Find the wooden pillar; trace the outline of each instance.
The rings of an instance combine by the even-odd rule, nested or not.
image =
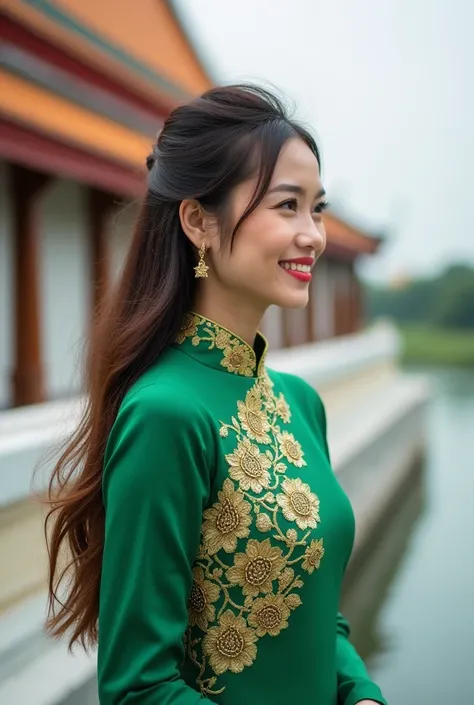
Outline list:
[[[107,241],[111,213],[114,206],[114,196],[92,188],[88,192],[89,230],[91,282],[91,293],[92,315],[96,310],[109,285],[110,271]]]
[[[13,404],[16,406],[39,403],[45,400],[45,386],[42,353],[40,288],[39,234],[41,197],[51,180],[50,176],[36,172],[14,165],[11,169],[12,200],[14,221],[13,228],[15,302],[14,303],[14,340],[15,348],[12,380],[13,388]]]
[[[333,333],[334,337],[340,336],[342,333],[342,321],[343,311],[342,313],[343,303],[341,293],[341,283],[340,278],[339,265],[335,264],[332,268],[331,277],[332,275],[333,297]]]
[[[356,332],[360,330],[364,327],[365,322],[363,312],[363,302],[362,287],[360,282],[354,273],[352,282],[353,298],[353,331]]]
[[[309,300],[307,308],[308,328],[308,341],[313,342],[317,340],[317,331],[316,320],[317,312],[316,289],[316,285],[313,279],[309,287]]]

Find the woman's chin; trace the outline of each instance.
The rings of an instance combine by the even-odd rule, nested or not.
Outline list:
[[[308,289],[298,292],[280,292],[273,304],[286,309],[303,309],[308,305],[309,297]]]

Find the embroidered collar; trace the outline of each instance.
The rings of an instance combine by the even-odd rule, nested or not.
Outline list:
[[[176,342],[185,352],[201,361],[209,366],[238,375],[249,377],[262,376],[264,373],[267,342],[263,335],[257,334],[253,348],[241,338],[212,320],[211,320],[192,312],[186,315],[180,332],[177,337]]]

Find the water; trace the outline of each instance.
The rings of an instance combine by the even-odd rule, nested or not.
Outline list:
[[[372,675],[380,685],[390,705],[448,705],[474,703],[474,550],[474,372],[463,370],[431,370],[429,374],[433,388],[433,398],[427,412],[427,453],[419,473],[384,535],[376,555],[371,557],[354,591],[367,594],[367,586],[377,584],[375,594],[371,595],[371,608],[362,600],[351,594],[346,597],[347,610],[354,625],[354,639],[359,650],[365,657]]]
[[[395,514],[389,519],[376,549],[346,594],[343,607],[353,627],[353,638],[373,677],[381,685],[390,705],[467,705],[474,702],[474,471],[474,371],[450,370],[428,370],[434,395],[427,411],[427,443],[426,456],[414,475],[412,483]],[[66,701],[65,705],[96,705],[95,684],[91,683]]]

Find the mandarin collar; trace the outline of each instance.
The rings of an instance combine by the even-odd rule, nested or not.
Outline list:
[[[259,377],[263,375],[265,370],[265,361],[268,344],[263,334],[257,333],[253,348],[241,338],[216,322],[190,311],[185,317],[180,331],[176,339],[176,345],[189,355],[206,365],[225,372],[246,377]]]

